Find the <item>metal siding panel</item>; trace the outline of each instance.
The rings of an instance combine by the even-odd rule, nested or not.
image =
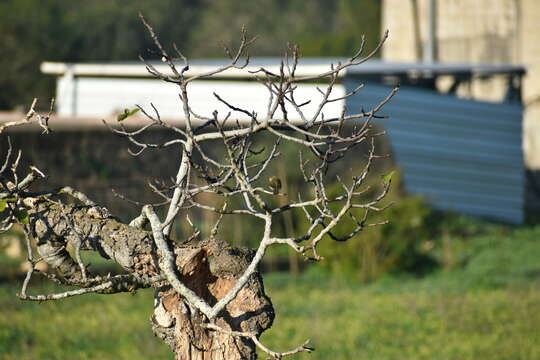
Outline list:
[[[503,184],[490,182],[480,181],[473,182],[469,181],[465,181],[461,178],[451,177],[445,178],[437,176],[429,176],[429,174],[423,175],[416,175],[410,172],[406,177],[407,180],[416,183],[420,187],[434,187],[445,190],[457,192],[460,192],[463,187],[467,186],[470,190],[475,192],[476,194],[501,198],[505,201],[506,197],[502,194],[512,191],[512,184]]]
[[[522,150],[514,143],[507,142],[501,143],[487,139],[483,139],[483,141],[477,141],[464,139],[458,135],[450,133],[432,133],[426,132],[424,128],[410,129],[394,129],[387,125],[384,125],[391,128],[387,131],[391,137],[396,139],[393,145],[406,147],[410,144],[419,148],[423,147],[426,151],[437,150],[444,152],[450,151],[467,159],[467,155],[472,159],[479,157],[488,162],[490,157],[495,161],[504,160],[511,161],[521,154]]]
[[[445,201],[449,201],[466,204],[480,204],[484,206],[495,207],[499,207],[509,209],[518,209],[521,203],[520,199],[511,198],[499,193],[489,192],[481,193],[472,189],[466,192],[460,188],[456,187],[451,188],[447,185],[426,182],[426,183],[415,182],[414,184],[410,183],[409,188],[413,191],[422,191],[425,197],[435,202],[440,200]],[[412,178],[405,176],[406,181]]]
[[[519,182],[522,178],[518,171],[511,171],[503,173],[498,168],[490,167],[481,168],[473,166],[471,167],[458,167],[451,164],[445,164],[437,161],[434,156],[431,161],[410,163],[405,165],[404,169],[410,171],[415,174],[428,178],[435,177],[439,177],[453,179],[456,181],[477,182],[483,184],[490,183],[495,183],[499,185],[506,185],[511,187],[515,186],[516,182]],[[496,182],[492,181],[496,178]]]
[[[399,138],[400,133],[390,131],[388,133],[392,141],[394,149],[400,148],[399,153],[395,156],[413,156],[423,158],[427,161],[433,161],[446,160],[452,163],[452,166],[456,166],[460,162],[464,162],[463,166],[467,166],[467,164],[477,164],[481,166],[487,165],[494,166],[499,169],[501,162],[506,162],[505,167],[520,171],[523,167],[522,164],[514,162],[516,156],[509,155],[502,151],[498,152],[495,147],[495,152],[490,153],[485,150],[479,151],[467,152],[460,148],[450,148],[441,146],[435,141],[429,141],[425,143],[421,143],[416,139],[412,138],[415,143],[408,143]],[[395,137],[400,141],[394,141]]]
[[[469,138],[479,140],[486,138],[492,141],[497,139],[501,141],[509,140],[511,141],[516,138],[517,132],[520,128],[519,124],[507,122],[504,123],[492,121],[486,121],[478,117],[472,124],[470,121],[470,115],[461,119],[448,113],[452,109],[441,107],[436,114],[430,111],[401,108],[400,118],[407,122],[408,128],[414,129],[418,126],[422,127],[423,131],[436,133],[441,132],[449,132],[453,133],[461,138]],[[466,127],[467,131],[461,130],[461,127]],[[391,118],[385,121],[392,121]]]
[[[524,178],[522,144],[522,106],[514,104],[498,104],[465,100],[427,90],[410,87],[402,87],[395,97],[381,110],[381,114],[389,115],[390,119],[376,119],[377,123],[383,125],[387,130],[397,163],[402,168],[405,186],[412,193],[423,195],[437,208],[458,211],[465,214],[515,223],[523,223],[524,189]],[[347,106],[351,113],[360,108],[368,110],[377,104],[389,94],[391,87],[375,83],[367,83],[358,96],[348,99]],[[345,79],[344,84],[349,91],[359,84],[359,79]]]
[[[520,104],[512,103],[503,104],[468,100],[458,98],[452,95],[440,94],[433,91],[409,86],[403,86],[399,92],[399,102],[403,107],[423,105],[427,108],[431,105],[436,108],[443,107],[449,107],[456,110],[451,112],[459,118],[460,114],[477,115],[483,116],[487,114],[494,119],[498,119],[504,121],[509,116],[522,112],[522,107]],[[376,83],[366,83],[365,87],[358,93],[357,99],[363,101],[362,97],[372,98],[373,103],[377,103],[390,93],[392,87],[383,85]],[[354,83],[358,84],[357,80],[345,80],[344,82],[348,89],[353,89],[348,84]],[[422,110],[422,108],[417,108],[417,110]]]

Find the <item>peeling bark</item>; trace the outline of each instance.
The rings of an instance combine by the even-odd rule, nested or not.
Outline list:
[[[76,244],[79,238],[85,239],[80,246],[81,250],[91,250],[99,252],[103,257],[112,259],[120,265],[127,272],[143,276],[152,276],[158,273],[157,261],[155,255],[151,233],[146,231],[131,227],[110,216],[106,209],[96,206],[79,206],[65,205],[47,200],[25,199],[26,204],[29,208],[30,229],[37,242],[38,251],[47,263],[67,278],[80,278],[81,273],[77,264],[67,251],[66,247],[68,243]]]
[[[80,249],[97,251],[103,256],[114,260],[129,273],[144,277],[159,275],[158,259],[151,232],[126,225],[110,215],[106,209],[96,206],[72,206],[46,200],[29,198],[24,201],[29,209],[29,227],[37,242],[38,251],[45,261],[63,277],[72,281],[81,281],[82,274],[79,266],[66,249],[68,243],[80,245]],[[248,339],[206,329],[202,327],[208,320],[163,280],[156,291],[154,310],[151,320],[154,334],[167,343],[175,353],[176,359],[256,359],[255,343]],[[248,265],[254,254],[252,250],[241,248],[230,248],[227,243],[216,239],[207,239],[199,242],[193,242],[174,246],[177,269],[181,281],[203,299],[212,306],[230,290]],[[261,276],[256,271],[236,297],[215,320],[214,324],[227,330],[248,332],[259,335],[273,324],[274,312],[270,300],[265,294]]]
[[[155,310],[152,319],[154,333],[165,341],[175,353],[177,359],[256,359],[255,344],[249,339],[234,337],[224,333],[207,330],[202,326],[206,320],[170,287],[166,286],[157,290],[155,297]],[[225,243],[210,239],[194,245],[189,245],[176,248],[177,264],[181,274],[181,280],[199,296],[212,306],[231,289],[237,279],[244,271],[253,255],[252,251],[245,249],[232,249],[225,247]],[[238,295],[216,319],[215,324],[227,330],[242,331],[260,334],[272,325],[274,314],[270,299],[265,295],[261,276],[256,272]]]

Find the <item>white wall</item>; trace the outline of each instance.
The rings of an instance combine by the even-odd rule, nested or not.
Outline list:
[[[143,106],[148,112],[153,113],[150,103],[154,104],[163,119],[180,119],[184,118],[178,95],[178,87],[173,84],[167,83],[153,79],[145,79],[70,77],[69,73],[59,79],[57,95],[57,111],[60,116],[99,117],[108,116],[122,112],[126,108],[132,109],[137,105]],[[268,90],[261,84],[251,81],[235,81],[206,80],[192,82],[188,88],[190,104],[194,112],[202,116],[211,117],[213,111],[217,110],[221,119],[225,117],[230,110],[213,96],[214,92],[232,105],[256,112],[261,120],[266,115],[268,102]],[[311,103],[302,108],[306,114],[313,114],[322,96],[316,88],[326,91],[327,86],[322,84],[301,84],[295,92],[296,101],[300,104],[311,99]],[[345,102],[341,100],[326,105],[323,111],[325,118],[336,117],[340,115]],[[334,88],[331,98],[336,98],[345,95],[344,86],[339,85]],[[300,120],[300,116],[291,106],[287,106],[290,120]],[[248,119],[248,115],[237,112],[230,115],[232,119]],[[281,117],[281,111],[276,117]]]

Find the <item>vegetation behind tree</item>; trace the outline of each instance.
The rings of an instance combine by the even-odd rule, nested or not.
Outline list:
[[[307,2],[299,0],[262,0],[258,2],[206,0],[98,0],[86,2],[63,0],[5,0],[0,3],[0,69],[0,110],[12,110],[18,107],[26,108],[35,96],[46,100],[54,95],[54,79],[40,73],[39,65],[43,61],[81,62],[90,61],[136,61],[139,54],[144,54],[146,58],[153,58],[149,51],[151,39],[146,35],[137,15],[140,10],[153,23],[164,44],[170,45],[173,41],[190,57],[223,57],[221,45],[230,43],[237,38],[242,25],[246,25],[250,33],[258,35],[257,45],[253,50],[253,56],[282,56],[286,40],[300,44],[302,56],[348,56],[360,42],[363,33],[370,44],[374,45],[379,37],[380,29],[380,2],[375,0],[342,0],[334,1],[314,0]]]

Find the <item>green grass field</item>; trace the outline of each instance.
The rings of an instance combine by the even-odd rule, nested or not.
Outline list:
[[[540,359],[540,227],[513,231],[506,236],[488,236],[468,239],[469,246],[460,253],[462,265],[451,271],[442,271],[420,278],[402,276],[386,277],[367,285],[329,275],[313,267],[297,278],[281,273],[270,274],[266,278],[267,290],[273,301],[277,315],[274,327],[262,336],[263,342],[275,350],[287,350],[298,345],[308,338],[316,349],[315,353],[296,356],[303,359]],[[152,310],[152,291],[142,291],[134,295],[125,294],[110,296],[87,295],[55,302],[37,304],[16,300],[17,287],[13,284],[2,284],[0,290],[0,359],[171,359],[168,349],[152,335],[148,319]],[[33,291],[52,290],[42,285]]]

